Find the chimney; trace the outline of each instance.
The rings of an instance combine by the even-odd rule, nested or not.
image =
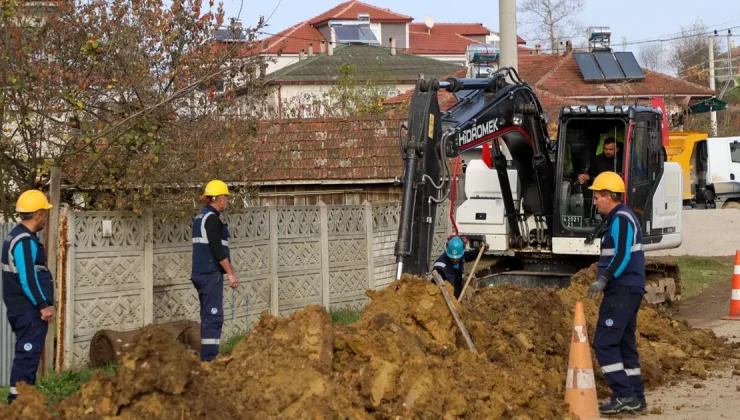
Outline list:
[[[302,61],[304,58],[304,49],[300,49],[299,54],[299,61]]]
[[[322,40],[320,43],[320,53],[325,53],[326,51],[326,41]]]
[[[334,48],[332,42],[329,42],[328,45],[328,56],[333,56],[334,52]]]
[[[541,49],[541,45],[536,43],[534,51],[534,55],[540,55]]]
[[[396,54],[396,41],[394,37],[390,37],[392,38],[389,38],[390,44],[390,52],[391,56],[395,56]]]
[[[565,50],[566,54],[571,52],[572,50],[572,45],[570,40],[569,40],[567,41],[566,42],[566,46]]]
[[[308,48],[308,57],[312,57],[314,55],[313,44],[311,43],[309,43]]]
[[[260,78],[264,78],[265,77],[267,73],[267,69],[268,65],[267,63],[263,61],[264,62],[260,62],[259,66],[260,70]]]

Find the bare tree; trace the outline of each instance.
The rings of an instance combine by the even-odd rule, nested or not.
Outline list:
[[[646,68],[653,71],[662,71],[663,67],[663,60],[662,56],[661,45],[657,43],[649,44],[641,46],[638,55],[638,59],[641,65]]]
[[[679,78],[703,85],[708,85],[709,78],[708,75],[709,64],[708,59],[709,48],[708,31],[706,26],[700,21],[689,27],[682,27],[680,37],[674,41],[669,63],[676,72]],[[715,41],[715,57],[719,56],[719,46]]]
[[[551,50],[557,49],[559,40],[565,40],[576,37],[582,32],[583,27],[578,18],[584,6],[584,0],[524,0],[518,8],[518,13],[520,17],[520,23],[524,27],[528,38],[538,43],[549,45]]]

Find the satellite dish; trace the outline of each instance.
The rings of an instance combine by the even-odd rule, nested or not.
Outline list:
[[[427,27],[427,28],[431,30],[434,26],[434,22],[431,17],[427,16],[425,16],[424,20]]]

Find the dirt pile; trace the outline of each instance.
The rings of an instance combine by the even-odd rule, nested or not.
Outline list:
[[[596,266],[575,274],[568,289],[526,289],[507,285],[479,291],[468,306],[463,309],[463,316],[479,351],[484,351],[492,362],[514,367],[552,388],[562,389],[566,377],[574,308],[577,301],[583,302],[587,323],[588,341],[593,342],[601,298],[592,301],[586,297],[586,290],[596,277]],[[638,314],[638,334],[637,341],[643,379],[646,387],[651,388],[690,376],[705,379],[708,371],[729,360],[740,357],[739,346],[717,337],[712,331],[693,329],[688,323],[671,319],[665,312],[656,310],[644,304]],[[592,357],[599,396],[611,395],[592,350]]]
[[[594,274],[586,270],[574,276],[572,287],[561,291],[503,286],[479,291],[470,304],[459,308],[480,355],[467,351],[438,288],[428,281],[407,276],[380,292],[368,291],[371,301],[358,322],[347,327],[334,327],[324,307],[312,306],[281,320],[265,313],[254,331],[228,356],[220,357],[210,364],[199,363],[193,355],[157,327],[147,327],[133,350],[125,356],[115,376],[97,375],[76,394],[56,407],[62,418],[101,418],[106,417],[183,419],[201,417],[226,419],[249,418],[364,419],[374,418],[567,418],[563,399],[574,306],[577,300],[584,302],[591,340],[594,332],[599,303],[585,299],[585,291]],[[738,355],[737,348],[715,337],[711,332],[699,331],[646,307],[640,311],[638,341],[646,386],[651,387],[688,374],[701,377],[722,361]],[[47,414],[36,392],[29,392],[9,409],[0,408],[1,418],[18,418],[23,410],[40,419]],[[594,359],[601,395],[606,396],[603,379]]]
[[[709,371],[740,357],[740,344],[731,344],[727,339],[718,337],[710,330],[693,329],[686,321],[672,319],[666,311],[654,309],[644,304],[638,314],[637,328],[638,332],[637,341],[638,350],[641,360],[641,370],[646,387],[650,388],[675,381],[680,378],[690,376],[706,380]],[[570,287],[558,292],[571,314],[576,301],[581,300],[584,304],[590,338],[592,340],[598,318],[598,305],[601,299],[594,301],[584,298],[588,286],[596,276],[596,265],[576,274],[572,279]],[[596,380],[603,384],[600,369]]]

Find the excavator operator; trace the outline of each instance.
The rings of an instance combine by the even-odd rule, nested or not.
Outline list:
[[[604,141],[603,150],[603,154],[596,155],[591,162],[590,167],[586,172],[578,175],[578,180],[580,184],[584,184],[590,180],[594,179],[600,174],[606,171],[621,172],[622,161],[616,141],[614,137],[607,137]]]
[[[438,257],[432,268],[437,271],[444,280],[452,284],[454,288],[454,297],[458,298],[464,286],[464,263],[475,260],[481,248],[465,251],[465,242],[458,236],[453,236],[448,242],[446,250],[443,254]],[[487,246],[484,242],[481,246],[485,247]]]

